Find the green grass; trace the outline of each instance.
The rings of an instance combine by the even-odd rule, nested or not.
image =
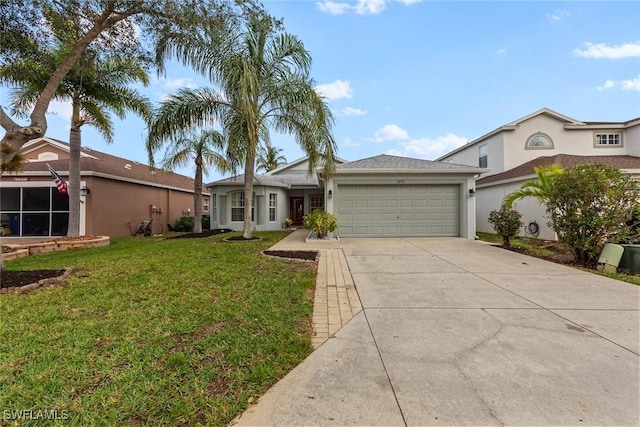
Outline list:
[[[255,233],[264,239],[256,243],[221,243],[221,238],[229,235],[200,239],[121,238],[112,240],[110,247],[44,254],[7,262],[7,268],[14,270],[72,267],[74,271],[65,285],[37,289],[30,293],[0,295],[0,426],[4,410],[54,410],[69,415],[64,425],[224,425],[310,353],[310,321],[315,273],[314,264],[262,256],[261,252],[286,235],[282,232]],[[19,425],[40,425],[41,419]]]
[[[524,237],[517,237],[511,240],[511,246],[530,256],[546,259],[551,259],[555,253],[554,247],[540,247],[542,240]],[[637,285],[640,285],[640,275],[631,275],[620,273],[613,273],[601,272],[597,270],[579,267],[589,272],[622,281]],[[497,244],[502,244],[502,238],[496,234],[480,232],[476,233],[480,240]]]
[[[517,237],[511,240],[511,246],[522,251],[527,253],[529,255],[541,258],[548,258],[554,255],[554,250],[547,248],[543,248],[538,245],[542,242],[538,239],[524,237]],[[500,236],[495,234],[479,232],[476,233],[480,240],[501,245],[502,244],[502,240]]]

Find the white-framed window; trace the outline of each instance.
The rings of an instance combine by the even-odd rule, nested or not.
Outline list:
[[[203,211],[205,212],[209,212],[210,204],[210,200],[205,198],[203,201]]]
[[[237,191],[232,193],[231,194],[231,221],[238,222],[244,221],[245,198],[243,191]],[[254,206],[252,206],[251,219],[253,222],[254,218]]]
[[[277,205],[277,194],[275,193],[270,193],[269,196],[269,221],[274,222],[276,221],[277,217],[277,211],[276,213]]]
[[[483,144],[479,146],[479,167],[486,168],[488,164],[488,149],[487,144]]]
[[[312,212],[317,209],[324,210],[324,196],[321,194],[312,194],[314,195],[310,195],[310,212]]]
[[[553,142],[550,137],[546,135],[541,133],[537,133],[532,136],[527,140],[526,147],[528,149],[551,149],[554,147]]]
[[[595,145],[599,147],[608,146],[608,147],[613,146],[622,146],[622,135],[619,133],[595,133]]]

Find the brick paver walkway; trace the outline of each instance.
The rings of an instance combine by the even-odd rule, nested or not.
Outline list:
[[[302,229],[298,229],[272,247],[271,250],[305,250],[318,251],[319,255],[312,322],[314,331],[312,339],[313,347],[317,348],[352,318],[362,307],[342,249],[339,240],[325,241],[306,241],[309,231]]]

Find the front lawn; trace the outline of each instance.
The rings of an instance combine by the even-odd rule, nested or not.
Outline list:
[[[37,289],[29,293],[0,295],[0,425],[10,425],[20,416],[19,425],[41,425],[45,416],[64,418],[63,425],[225,425],[280,378],[303,360],[311,351],[310,322],[315,274],[315,264],[265,256],[260,253],[285,236],[286,232],[256,233],[263,241],[248,243],[221,243],[223,235],[199,239],[128,238],[113,239],[110,247],[44,254],[7,262],[7,268],[12,270],[73,268],[74,272],[63,285]]]
[[[516,237],[511,240],[512,251],[513,250],[532,256],[548,260],[554,262],[571,265],[575,267],[582,268],[575,264],[573,255],[559,242],[523,237]],[[588,269],[590,272],[630,283],[640,285],[640,275],[631,275],[619,273],[607,273],[592,269]],[[500,245],[502,242],[501,237],[496,234],[477,232],[477,235],[480,240]]]

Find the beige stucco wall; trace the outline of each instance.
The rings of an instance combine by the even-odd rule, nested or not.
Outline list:
[[[187,209],[191,210],[190,216],[193,216],[194,204],[193,193],[185,191],[156,187],[146,186],[124,181],[119,181],[98,177],[88,177],[87,184],[91,191],[87,199],[87,213],[86,234],[91,235],[126,236],[131,235],[129,225],[135,230],[142,220],[146,218],[153,218],[152,230],[155,235],[168,231],[168,224],[173,224],[180,217],[187,214]]]
[[[39,147],[29,151],[28,156],[29,159],[37,159],[41,156],[50,157],[52,154],[55,159],[61,160],[69,158],[69,152],[65,151],[49,145],[45,145],[40,147]],[[45,158],[44,161],[49,160]]]
[[[488,218],[491,211],[500,209],[504,197],[514,191],[518,190],[525,180],[520,180],[506,184],[477,188],[476,209],[477,230],[480,232],[495,233],[495,231],[488,221]],[[513,206],[514,209],[521,213],[524,224],[519,235],[526,236],[525,229],[526,225],[533,221],[537,222],[539,229],[539,236],[536,238],[551,240],[556,238],[555,233],[547,224],[549,220],[544,207],[537,204],[536,200],[528,198],[516,201]]]
[[[487,168],[492,169],[482,176],[486,176],[504,171],[503,164],[504,163],[502,146],[503,142],[503,133],[498,133],[489,137],[481,143],[470,146],[444,159],[443,162],[479,167],[479,146],[485,144],[487,145]]]
[[[582,155],[590,156],[603,155],[628,155],[631,150],[626,147],[640,146],[640,139],[629,134],[623,136],[623,145],[619,147],[596,147],[594,141],[596,133],[622,132],[622,129],[600,128],[589,127],[584,129],[565,129],[564,123],[547,115],[541,114],[519,124],[516,130],[509,132],[505,132],[504,144],[505,160],[504,170],[508,170],[542,156],[553,156],[559,154]],[[526,144],[529,138],[539,132],[550,137],[554,144],[554,149],[536,149],[526,148]]]
[[[487,144],[488,152],[488,167],[492,170],[483,176],[493,175],[513,168],[542,156],[554,156],[560,154],[580,155],[584,156],[617,155],[625,155],[640,156],[640,125],[636,125],[623,130],[618,124],[610,127],[587,125],[582,128],[576,128],[573,124],[565,128],[565,122],[544,114],[540,114],[518,124],[514,130],[504,130],[488,137],[484,140],[464,148],[460,151],[443,158],[443,161],[462,164],[478,165],[479,145]],[[595,145],[595,134],[600,133],[622,133],[623,143],[621,147],[604,147]],[[531,136],[539,133],[548,136],[554,142],[554,147],[550,149],[544,148],[526,148],[526,143]]]
[[[640,156],[640,124],[639,124],[625,130],[623,138],[624,139],[628,155],[636,156]]]

